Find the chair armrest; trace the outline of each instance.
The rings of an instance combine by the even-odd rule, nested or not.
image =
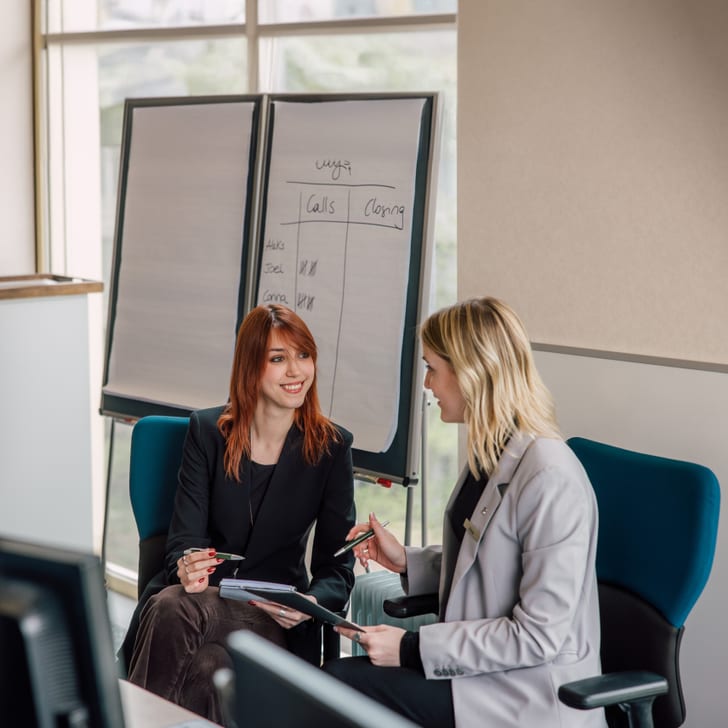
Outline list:
[[[624,703],[629,703],[647,699],[651,700],[660,695],[668,692],[668,684],[665,678],[652,672],[640,671],[626,671],[610,673],[565,684],[559,687],[558,696],[561,701],[571,707],[584,710]]]
[[[384,600],[383,605],[384,612],[390,616],[402,619],[430,613],[438,614],[439,610],[439,597],[437,593],[423,595],[407,596]]]

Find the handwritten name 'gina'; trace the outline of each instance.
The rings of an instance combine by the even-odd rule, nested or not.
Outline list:
[[[285,305],[289,305],[286,294],[281,292],[273,291],[266,289],[263,294],[262,299],[263,303],[280,303]]]
[[[340,178],[342,169],[346,171],[351,175],[351,163],[347,160],[322,159],[315,161],[315,166],[317,170],[330,169],[331,171],[331,180],[337,180]]]

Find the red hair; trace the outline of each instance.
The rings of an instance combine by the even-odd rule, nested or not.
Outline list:
[[[257,306],[246,315],[238,331],[231,376],[229,402],[216,423],[226,442],[224,458],[225,471],[228,476],[240,482],[240,464],[243,457],[250,457],[251,451],[250,431],[260,389],[260,380],[267,362],[271,332],[275,330],[292,347],[309,355],[315,367],[317,359],[317,349],[313,336],[305,323],[295,312],[284,306],[276,304]],[[328,451],[330,443],[339,439],[339,434],[331,421],[321,412],[316,383],[316,372],[314,368],[314,379],[301,407],[295,410],[294,422],[303,435],[303,455],[306,463],[313,465]]]

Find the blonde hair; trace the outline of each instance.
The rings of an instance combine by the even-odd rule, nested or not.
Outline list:
[[[510,307],[496,298],[485,297],[461,302],[432,314],[421,326],[421,338],[424,345],[450,364],[453,370],[466,405],[464,419],[467,429],[468,461],[471,472],[477,477],[483,472],[491,475],[508,440],[517,430],[532,436],[560,437],[552,398],[536,369],[528,336],[520,319]]]

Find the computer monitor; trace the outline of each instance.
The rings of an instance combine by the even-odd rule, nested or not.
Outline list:
[[[0,537],[0,725],[46,728],[123,728],[124,724],[117,669],[114,657],[101,560],[92,554]]]
[[[233,693],[231,698],[233,719],[238,728],[321,728],[325,726],[335,726],[343,728],[416,728],[415,724],[319,669],[250,631],[234,632],[228,639],[228,648],[233,660],[234,671],[232,683]]]

